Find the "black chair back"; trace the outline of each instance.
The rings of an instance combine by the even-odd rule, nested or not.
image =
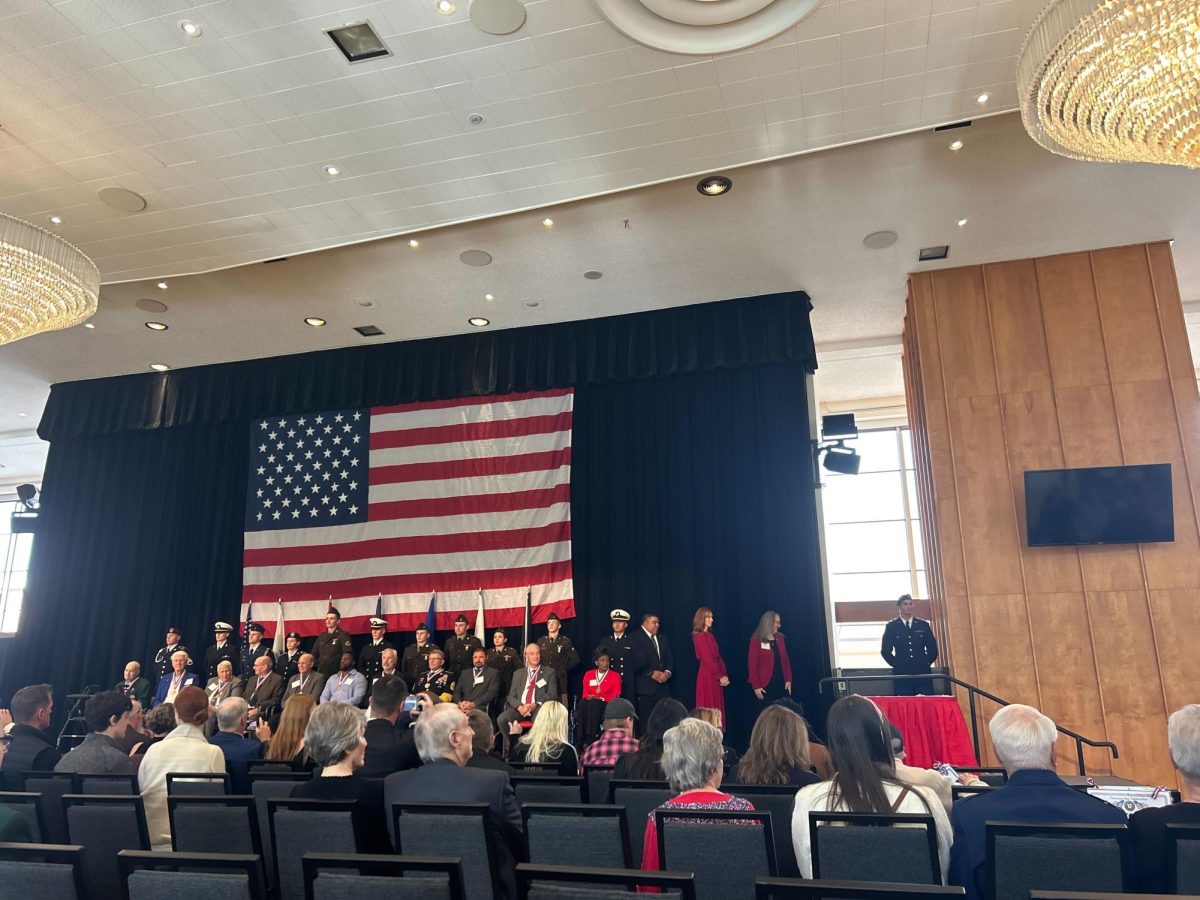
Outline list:
[[[166,788],[168,797],[175,796],[214,796],[227,795],[231,793],[231,776],[227,773],[167,773],[166,778]]]
[[[627,869],[631,867],[630,836],[624,808],[620,806],[592,804],[521,804],[526,842],[526,857],[530,863],[552,865],[571,863],[586,867]]]
[[[449,845],[460,854],[467,900],[489,900],[500,893],[497,850],[494,845],[487,803],[436,804],[432,803],[393,803],[391,811],[396,848],[404,856],[435,856]]]
[[[1008,783],[1008,771],[1002,767],[960,767],[961,772],[978,774],[982,780],[991,786],[1002,786]]]
[[[526,900],[578,900],[581,896],[591,900],[627,900],[635,894],[631,893],[637,886],[654,887],[664,893],[669,893],[683,900],[696,900],[697,896],[694,877],[691,872],[665,871],[643,871],[639,869],[616,869],[581,867],[570,865],[536,865],[522,862],[516,868],[518,895]]]
[[[395,855],[370,855],[306,854],[302,861],[305,886],[305,900],[400,900],[466,900],[461,858],[457,857],[426,857]]]
[[[936,826],[932,814],[893,814],[889,815],[809,811],[810,841],[813,877],[819,879],[926,884],[941,884],[941,868],[938,855]]]
[[[535,775],[539,774],[548,775],[557,775],[560,771],[557,763],[530,762],[516,761],[508,761],[507,763],[518,775],[525,774]]]
[[[767,811],[679,810],[661,808],[654,811],[660,868],[669,870],[694,872],[697,900],[724,900],[729,897],[749,896],[757,877],[777,875],[771,814]]]
[[[255,810],[262,847],[264,867],[270,887],[275,888],[275,868],[274,847],[271,837],[267,801],[272,798],[288,798],[297,784],[310,780],[311,776],[305,773],[288,772],[254,773],[250,778],[252,795],[255,801]]]
[[[995,788],[991,785],[968,785],[954,784],[951,786],[953,802],[957,803],[964,799],[989,792]]]
[[[797,788],[789,786],[763,785],[743,785],[729,786],[726,790],[738,796],[748,799],[758,811],[770,812],[772,816],[772,826],[778,875],[787,878],[800,876],[791,834],[791,825]]]
[[[83,846],[85,873],[90,890],[99,897],[119,897],[122,885],[117,857],[121,850],[151,850],[143,801],[141,796],[81,794],[66,794],[62,799],[69,837],[72,843]]]
[[[1163,900],[1163,896],[1171,896],[1176,900],[1200,900],[1200,895],[1189,894],[1181,895],[1167,895],[1156,893],[1124,893],[1065,891],[1051,891],[1035,890],[1030,893],[1031,900]]]
[[[247,795],[197,796],[168,796],[167,801],[173,851],[179,853],[229,853],[262,856],[262,844],[254,798]]]
[[[1200,827],[1169,823],[1166,827],[1165,865],[1170,893],[1200,893]]]
[[[608,804],[625,806],[633,859],[633,867],[640,867],[642,860],[643,838],[650,813],[672,797],[673,793],[665,781],[639,780],[626,780],[613,778],[609,783]]]
[[[839,900],[933,900],[944,900],[944,898],[965,897],[965,888],[936,885],[908,884],[898,884],[883,882],[863,882],[782,878],[758,878],[755,883],[755,900]]]
[[[40,794],[40,807],[44,829],[43,842],[63,844],[68,843],[66,822],[63,810],[62,798],[65,794],[74,793],[74,777],[72,773],[58,773],[50,771],[27,771],[22,774],[24,791]]]
[[[584,765],[583,769],[587,787],[587,795],[589,803],[604,804],[608,803],[608,787],[613,775],[614,766],[600,766]]]
[[[82,900],[89,896],[85,879],[82,847],[62,844],[24,843],[0,842],[0,885],[19,885],[19,897],[52,897],[56,900]]]
[[[1128,828],[1124,825],[1083,824],[1071,825],[1050,825],[1035,823],[986,822],[985,826],[988,893],[993,900],[1028,900],[1031,890],[1066,890],[1090,892],[1122,892],[1130,882],[1131,849]]]
[[[267,892],[259,856],[252,854],[220,853],[190,853],[121,851],[117,858],[127,900],[170,900],[181,897],[210,898],[240,897],[249,900],[266,900]]]
[[[0,792],[0,806],[5,806],[18,813],[25,819],[31,840],[35,843],[50,843],[47,837],[41,805],[41,794],[34,792]]]
[[[578,804],[586,802],[585,792],[586,783],[584,778],[539,774],[517,774],[510,777],[518,803],[559,803]]]
[[[74,773],[73,794],[134,795],[139,794],[137,775],[131,774],[108,774]]]
[[[270,837],[274,852],[277,895],[284,898],[297,898],[303,896],[304,886],[302,859],[306,853],[322,853],[354,854],[358,851],[352,816],[355,805],[353,801],[270,798],[267,803],[270,826]]]

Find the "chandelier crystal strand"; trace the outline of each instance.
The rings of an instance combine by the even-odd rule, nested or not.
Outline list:
[[[97,309],[100,278],[97,268],[83,252],[61,238],[21,219],[0,214],[0,345],[39,333],[74,326],[88,319]]]
[[[1023,124],[1035,141],[1051,151],[1071,158],[1094,161],[1144,162],[1200,167],[1200,3],[1195,0],[1056,0],[1041,13],[1030,30],[1018,57],[1017,80]]]

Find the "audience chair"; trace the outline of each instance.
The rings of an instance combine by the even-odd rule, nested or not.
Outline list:
[[[528,774],[535,775],[539,774],[548,775],[557,775],[559,771],[559,766],[555,763],[527,762],[518,761],[507,761],[507,764],[519,775]]]
[[[626,818],[631,838],[631,847],[633,858],[633,867],[640,867],[642,860],[643,838],[649,813],[674,796],[666,781],[610,779],[608,793],[608,804],[625,806]]]
[[[308,775],[300,771],[289,761],[264,760],[260,759],[258,760],[252,760],[247,763],[247,771],[250,776],[261,773],[296,773]]]
[[[310,780],[308,773],[282,772],[264,772],[252,773],[250,777],[251,791],[255,801],[255,811],[263,853],[264,867],[270,886],[275,887],[274,875],[275,871],[274,848],[271,840],[267,801],[272,798],[287,798],[298,783]]]
[[[450,846],[461,855],[466,900],[491,900],[499,891],[498,859],[489,822],[488,805],[483,803],[401,803],[392,805],[391,814],[393,841],[397,851],[404,856],[436,856]]]
[[[192,853],[121,851],[117,856],[125,900],[165,900],[182,897],[205,898],[244,898],[248,900],[266,900],[267,894],[259,856],[252,854],[222,853]]]
[[[140,793],[136,775],[74,773],[73,794],[136,795]]]
[[[515,791],[518,803],[571,803],[578,804],[586,802],[586,781],[581,777],[569,777],[539,774],[517,774],[509,778]]]
[[[979,785],[970,785],[952,784],[952,794],[953,802],[956,803],[964,799],[988,792],[994,789],[994,786],[990,785],[983,786]]]
[[[57,900],[84,900],[89,896],[84,872],[83,847],[63,844],[19,843],[0,842],[0,885],[20,885],[19,895],[26,898],[53,898]]]
[[[0,806],[5,806],[22,815],[26,820],[31,839],[35,843],[50,843],[47,835],[41,804],[41,794],[34,792],[0,792]]]
[[[992,786],[1002,786],[1008,783],[1008,771],[1002,767],[974,767],[962,766],[959,770],[964,773],[977,773],[983,781]]]
[[[904,883],[909,884],[941,884],[941,870],[938,855],[936,826],[932,815],[843,813],[809,811],[809,823],[813,878],[818,879]]]
[[[1065,890],[1087,892],[1124,892],[1131,879],[1131,844],[1126,825],[1088,824],[1056,825],[1033,823],[987,822],[986,827],[986,854],[988,877],[988,896],[994,900],[1028,900],[1031,890]]]
[[[39,793],[44,832],[43,839],[46,843],[68,844],[66,823],[62,801],[63,794],[73,793],[74,777],[72,773],[58,773],[50,771],[28,771],[22,773],[24,792]]]
[[[461,858],[456,857],[425,857],[394,855],[368,855],[306,854],[302,860],[306,900],[438,900],[466,900]]]
[[[1200,893],[1200,827],[1171,824],[1166,826],[1165,850],[1169,889],[1171,893]]]
[[[166,778],[167,796],[204,796],[227,795],[231,793],[231,776],[227,773],[222,774],[206,773],[167,773]]]
[[[1035,890],[1030,893],[1031,900],[1163,900],[1164,897],[1171,896],[1178,900],[1200,900],[1200,895],[1189,894],[1181,895],[1134,893],[1121,893],[1062,891],[1049,891]]]
[[[70,842],[84,848],[84,869],[90,891],[97,897],[120,897],[122,883],[116,854],[123,850],[151,850],[143,802],[141,796],[85,794],[66,794],[62,799]]]
[[[526,840],[526,858],[533,864],[556,864],[567,861],[586,867],[627,869],[632,867],[629,829],[623,806],[584,804],[522,804],[522,815]]]
[[[788,786],[764,785],[730,785],[727,791],[749,800],[757,811],[771,812],[778,876],[790,878],[799,877],[799,870],[791,837],[791,822],[795,804],[796,788]]]
[[[270,840],[274,850],[276,894],[289,900],[303,896],[304,888],[302,858],[308,852],[354,854],[357,850],[352,815],[355,805],[353,801],[273,798],[267,800],[270,829]]]
[[[254,797],[247,795],[198,796],[168,796],[167,801],[173,851],[179,853],[226,853],[262,855],[262,844]]]
[[[694,872],[696,893],[699,900],[749,896],[757,877],[777,875],[771,813],[758,811],[680,810],[661,808],[654,811],[660,867],[667,869]]]
[[[613,774],[614,766],[600,766],[584,765],[584,777],[586,781],[588,802],[599,804],[607,804],[608,796],[608,786]]]
[[[935,885],[800,879],[796,878],[758,878],[755,883],[755,900],[843,900],[937,900],[965,896],[964,888]]]
[[[571,865],[536,865],[522,862],[516,866],[518,896],[524,900],[579,900],[582,896],[590,900],[628,900],[635,895],[631,893],[637,886],[653,887],[664,893],[669,893],[681,900],[696,900],[697,894],[692,872],[664,871],[649,872],[636,869],[582,868]]]

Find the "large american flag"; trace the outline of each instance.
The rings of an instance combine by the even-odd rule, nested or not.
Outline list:
[[[252,603],[254,616],[272,635],[281,599],[286,627],[307,636],[321,633],[330,599],[338,608],[348,631],[365,630],[381,593],[383,612],[392,630],[410,630],[423,621],[434,595],[439,629],[449,629],[460,611],[474,623],[482,590],[487,627],[522,625],[528,595],[534,621],[542,621],[553,611],[564,617],[574,615],[571,549],[570,482],[573,391],[555,390],[271,417],[252,423],[245,528],[242,619]]]

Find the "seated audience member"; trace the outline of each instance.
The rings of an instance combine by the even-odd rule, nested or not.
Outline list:
[[[208,717],[208,705],[206,693],[197,686],[186,686],[177,693],[173,702],[176,720],[176,727],[147,749],[138,770],[138,781],[143,799],[152,849],[170,851],[171,836],[167,808],[166,774],[178,772],[203,773],[225,773],[225,759],[220,749],[208,742],[203,733],[203,726]]]
[[[492,829],[497,858],[498,897],[510,900],[516,899],[515,864],[524,851],[522,816],[509,777],[503,772],[465,767],[473,752],[473,732],[468,726],[466,715],[452,703],[434,705],[421,713],[414,727],[417,748],[423,763],[422,768],[392,774],[383,781],[386,809],[398,803],[488,803],[488,826]],[[389,817],[389,833],[394,825]],[[452,846],[452,836],[446,835]]]
[[[556,675],[550,667],[541,665],[541,648],[535,643],[529,643],[525,650],[525,666],[513,672],[511,686],[505,701],[505,708],[496,719],[501,735],[508,735],[512,722],[529,721],[536,716],[542,704],[559,696]]]
[[[115,738],[125,736],[128,724],[128,716],[133,704],[127,696],[117,691],[105,691],[90,697],[84,706],[84,717],[88,731],[82,743],[67,753],[54,767],[54,771],[61,772],[100,774],[134,774],[135,767],[127,752],[115,744]]]
[[[790,697],[784,697],[774,701],[772,705],[779,706],[792,712],[800,717],[804,722],[808,737],[808,753],[811,765],[811,770],[819,776],[821,780],[829,780],[833,775],[833,769],[826,747],[818,740],[810,723],[807,722],[802,704]]]
[[[257,730],[262,732],[261,740],[258,736],[247,738],[247,725],[248,703],[241,697],[230,697],[220,703],[216,711],[218,731],[209,738],[209,742],[221,750],[231,777],[231,784],[234,794],[247,794],[251,793],[248,770],[249,763],[263,758],[264,748],[263,740],[271,740],[270,726],[263,722]]]
[[[349,703],[336,701],[318,706],[310,716],[304,739],[307,750],[321,770],[320,774],[296,787],[290,796],[297,798],[354,801],[353,821],[358,853],[393,853],[385,825],[382,782],[378,779],[364,777],[361,773],[367,745],[364,735],[365,719],[363,712]]]
[[[8,791],[23,791],[23,773],[27,771],[52,771],[62,757],[56,748],[54,739],[47,734],[53,710],[53,688],[48,683],[21,688],[11,698],[10,709],[13,725],[9,731],[10,741],[0,771],[3,775],[4,789]]]
[[[145,713],[139,701],[133,697],[131,701],[131,708],[127,718],[127,725],[124,733],[114,739],[114,744],[126,755],[132,755],[134,748],[152,736],[145,723]]]
[[[216,675],[207,682],[206,691],[209,701],[209,719],[206,723],[206,733],[210,738],[215,732],[217,727],[216,718],[217,707],[227,698],[242,696],[243,681],[233,675],[233,662],[227,659],[219,661],[216,665]]]
[[[906,783],[930,788],[936,793],[949,814],[953,806],[953,794],[952,787],[954,783],[966,785],[987,785],[974,774],[962,774],[957,782],[934,770],[908,766],[903,761],[905,756],[903,736],[893,723],[887,720],[894,760],[894,766],[898,778]]]
[[[616,763],[612,778],[617,779],[634,779],[663,780],[665,775],[661,765],[663,750],[663,739],[666,731],[688,718],[688,713],[685,707],[676,700],[668,698],[656,704],[646,722],[646,731],[640,741],[638,749],[621,757]]]
[[[277,727],[272,733],[263,757],[266,761],[290,763],[293,769],[304,770],[313,768],[313,764],[304,747],[304,734],[311,714],[316,705],[316,699],[308,694],[296,694],[284,701],[283,710]]]
[[[153,700],[154,688],[148,680],[141,676],[141,664],[137,661],[131,661],[126,664],[123,673],[123,679],[114,686],[113,690],[118,691],[131,699],[137,699],[141,705],[142,709],[149,709]]]
[[[452,699],[455,685],[453,675],[445,666],[445,657],[442,650],[434,648],[427,655],[428,670],[419,676],[413,689],[415,693],[429,693],[440,701],[447,702]]]
[[[369,708],[369,716],[364,731],[367,744],[364,764],[361,770],[363,777],[382,778],[394,772],[417,767],[420,763],[411,729],[397,731],[396,724],[401,712],[401,707],[409,693],[403,680],[398,675],[378,679],[373,686]]]
[[[578,746],[585,747],[596,738],[601,726],[607,704],[621,695],[622,685],[621,674],[611,669],[609,652],[603,647],[599,647],[594,654],[595,668],[586,673],[583,680],[581,695],[576,707],[576,741]]]
[[[303,694],[313,697],[314,703],[319,701],[326,682],[325,676],[314,670],[315,659],[312,653],[302,653],[296,661],[297,673],[291,676],[287,683],[283,697],[285,703],[291,697],[297,694]]]
[[[1010,775],[1005,785],[955,803],[951,814],[954,844],[951,855],[949,884],[965,887],[967,897],[977,900],[985,895],[987,880],[985,822],[994,821],[1070,824],[1074,823],[1125,824],[1125,813],[1104,801],[1070,787],[1054,773],[1054,749],[1057,733],[1054,722],[1033,707],[1014,703],[998,710],[988,723],[995,754]]]
[[[402,675],[399,669],[398,652],[394,647],[387,645],[380,654],[380,673],[369,680],[366,698],[369,703],[375,684],[384,678],[399,678],[403,681]],[[407,683],[405,685],[407,691]]]
[[[341,655],[338,672],[328,678],[320,696],[320,703],[339,702],[357,707],[365,697],[367,685],[365,677],[355,669],[355,661],[352,653],[346,652]]]
[[[723,771],[723,737],[719,729],[699,719],[687,718],[664,734],[661,764],[674,796],[663,803],[663,807],[693,810],[703,809],[753,811],[755,807],[748,801],[721,791]],[[656,823],[652,812],[647,818],[644,828],[642,870],[659,870]]]
[[[579,760],[576,750],[568,741],[568,715],[566,707],[555,699],[543,704],[528,733],[518,740],[510,757],[512,761],[557,765],[559,776],[577,777],[579,769]],[[519,733],[520,727],[514,722],[513,726]]]
[[[1200,827],[1200,705],[1192,704],[1181,708],[1170,716],[1168,724],[1168,741],[1171,759],[1182,780],[1182,802],[1164,807],[1142,809],[1128,819],[1136,856],[1136,867],[1140,891],[1147,893],[1168,893],[1169,881],[1166,862],[1166,826],[1170,824]]]
[[[187,670],[187,666],[191,660],[187,650],[178,650],[170,655],[170,669],[160,678],[152,705],[157,706],[165,702],[174,702],[179,691],[188,686],[200,686],[203,682],[198,674]]]
[[[144,730],[149,734],[131,747],[130,756],[135,757],[145,753],[149,746],[159,742],[171,731],[176,727],[175,707],[173,703],[164,703],[144,715]]]
[[[634,754],[640,745],[634,735],[635,723],[637,716],[632,702],[625,698],[619,697],[605,705],[603,716],[603,730],[600,736],[585,749],[580,758],[580,775],[586,766],[615,766],[618,759],[627,754]]]
[[[479,708],[474,708],[466,712],[468,724],[474,735],[472,743],[472,757],[466,762],[466,767],[489,769],[503,772],[509,775],[515,774],[515,770],[493,752],[496,734],[491,721],[486,712]]]
[[[808,735],[803,719],[781,706],[770,705],[760,713],[753,727],[748,749],[735,768],[730,773],[729,782],[735,784],[772,785],[800,787],[820,782],[820,778],[810,770],[811,763],[808,754]]]
[[[697,707],[689,713],[689,718],[698,719],[714,726],[724,733],[725,729],[722,711],[709,707]],[[730,768],[738,762],[738,753],[731,747],[725,744],[724,751],[723,764],[726,769]]]
[[[500,686],[500,672],[486,665],[487,651],[481,647],[472,652],[472,666],[461,671],[454,689],[453,700],[464,713],[477,708],[487,711],[498,698]]]
[[[838,701],[831,708],[827,721],[829,750],[835,773],[831,781],[804,786],[797,792],[791,828],[794,847],[801,877],[812,878],[809,811],[849,812],[881,814],[910,813],[932,815],[936,825],[941,879],[944,883],[949,858],[950,826],[944,808],[933,790],[903,783],[895,774],[890,741],[885,721],[877,707],[867,698],[853,694]]]
[[[250,719],[260,719],[266,722],[274,718],[282,702],[285,686],[284,679],[273,671],[274,665],[273,656],[259,655],[251,661],[253,673],[245,679],[240,696],[247,701],[249,709],[248,715]]]

